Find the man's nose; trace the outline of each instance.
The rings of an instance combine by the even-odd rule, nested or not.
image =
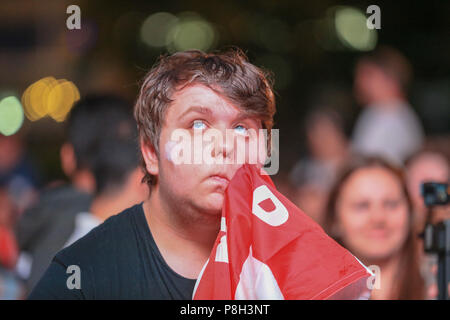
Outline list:
[[[214,142],[213,140],[214,145],[212,149],[212,157],[216,158],[221,156],[224,158],[228,158],[233,156],[234,154],[234,137],[228,129],[224,129],[220,130],[216,129],[215,137]]]

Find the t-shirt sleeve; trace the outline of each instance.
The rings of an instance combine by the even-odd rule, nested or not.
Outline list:
[[[55,257],[51,263],[47,270],[31,292],[27,300],[75,300],[84,299],[82,288],[78,289],[74,286],[73,280],[76,275],[76,270],[71,269]],[[68,288],[72,286],[72,289]]]

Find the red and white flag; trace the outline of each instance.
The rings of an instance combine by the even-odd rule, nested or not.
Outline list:
[[[221,228],[212,251],[197,280],[193,294],[194,299],[317,299],[367,299],[370,294],[367,284],[367,278],[373,274],[349,252],[328,236],[323,229],[280,193],[276,189],[270,177],[259,173],[259,168],[253,165],[244,164],[236,173],[226,190],[222,212]]]

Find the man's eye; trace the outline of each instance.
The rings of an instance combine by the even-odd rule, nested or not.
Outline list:
[[[247,133],[247,128],[246,128],[243,126],[241,125],[239,125],[234,128],[235,132],[239,134],[246,135]]]
[[[206,128],[206,124],[202,121],[201,120],[197,120],[192,124],[192,127],[193,129],[197,129],[201,130]]]

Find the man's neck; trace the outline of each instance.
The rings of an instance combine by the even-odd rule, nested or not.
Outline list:
[[[93,200],[90,209],[90,213],[92,214],[101,221],[105,220],[111,216],[118,213],[123,209],[125,209],[128,205],[124,197],[116,194],[110,195],[104,195],[96,196]]]
[[[81,191],[89,194],[93,194],[95,190],[95,181],[92,175],[92,174],[87,171],[83,170],[79,170],[79,171],[75,173],[72,177],[72,183],[75,187],[76,188]]]
[[[154,188],[149,199],[143,203],[145,215],[153,237],[159,249],[167,264],[176,272],[187,278],[195,279],[209,256],[220,228],[220,215],[214,218],[206,217],[199,212],[193,212],[187,208],[183,208],[184,213],[175,209],[162,197],[157,188]]]
[[[379,97],[368,104],[372,105],[376,105],[384,109],[397,109],[403,106],[408,104],[407,100],[406,99],[403,95],[388,95],[380,97]]]

